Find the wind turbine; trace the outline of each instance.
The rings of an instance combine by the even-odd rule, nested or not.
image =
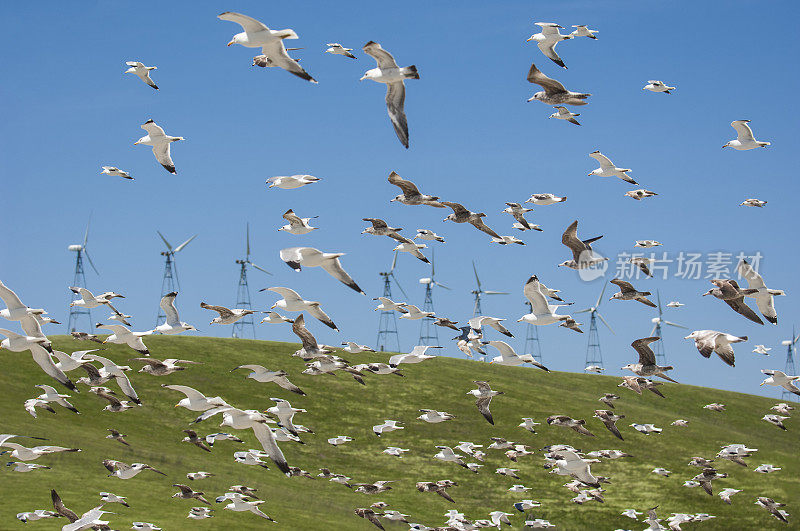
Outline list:
[[[237,289],[237,299],[234,308],[252,309],[248,282],[247,277],[247,267],[251,266],[267,274],[271,275],[271,273],[251,261],[250,256],[251,252],[249,234],[249,223],[247,223],[246,230],[246,251],[245,258],[235,260],[236,264],[240,265],[240,274]],[[249,315],[233,324],[232,337],[243,338],[245,325],[251,326],[253,338],[255,338],[255,326],[252,317]]]
[[[379,317],[379,323],[376,349],[380,351],[386,351],[386,347],[390,336],[394,336],[396,351],[399,352],[400,348],[397,326],[397,319],[394,311],[381,310]],[[398,251],[395,251],[391,267],[388,271],[378,273],[383,279],[384,286],[383,293],[383,297],[391,299],[392,295],[391,286],[392,279],[405,297],[409,298],[393,273],[397,263]]]
[[[684,329],[688,329],[687,327],[662,319],[662,306],[660,300],[660,292],[657,290],[658,313],[658,317],[652,318],[651,322],[655,324],[652,330],[650,336],[656,336],[662,339],[662,324]],[[657,363],[665,364],[664,340],[656,342],[655,347],[655,354]]]
[[[475,276],[477,287],[477,289],[470,291],[474,296],[474,304],[473,317],[482,314],[481,303],[481,295],[508,294],[510,293],[506,292],[486,290],[483,290],[476,268],[474,259],[472,263]]]
[[[615,335],[614,331],[599,312],[599,306],[602,302],[607,283],[604,283],[602,290],[594,306],[586,309],[575,312],[575,314],[581,313],[590,312],[590,326],[588,335],[586,356],[585,361],[585,368],[594,365],[603,367],[603,362],[599,339],[599,334],[597,324],[598,317],[608,329]]]
[[[435,280],[435,250],[432,250],[431,261],[431,276],[419,279],[419,283],[425,285],[425,296],[422,310],[428,312],[434,312],[433,293],[433,286],[435,285],[451,291],[452,289],[440,283]],[[420,333],[418,345],[440,346],[438,335],[438,328],[433,324],[434,320],[431,316],[422,319],[420,327]]]
[[[83,260],[84,253],[91,267],[99,277],[99,272],[95,266],[88,252],[87,245],[91,219],[90,214],[82,244],[73,244],[68,246],[68,250],[76,253],[76,260],[73,281],[71,285],[77,287],[87,287],[84,271]],[[71,306],[70,309],[67,328],[69,332],[75,331],[75,326],[80,315],[86,315],[88,324],[87,330],[92,328],[93,324],[91,317],[91,313],[89,309],[75,306]]]
[[[795,364],[794,360],[796,352],[796,345],[800,338],[800,334],[795,335],[795,329],[793,325],[792,335],[790,339],[782,341],[780,345],[787,346],[787,353],[785,369],[785,374],[790,375],[795,375]],[[782,400],[795,400],[795,395],[792,393],[784,389],[781,396]]]
[[[166,251],[161,251],[160,254],[165,257],[165,266],[162,281],[161,297],[169,293],[180,290],[180,285],[176,266],[174,262],[174,255],[179,252],[197,236],[196,234],[185,241],[178,246],[174,248],[160,231],[156,231],[166,246]],[[163,323],[166,317],[159,305],[159,312],[157,316],[156,327]]]

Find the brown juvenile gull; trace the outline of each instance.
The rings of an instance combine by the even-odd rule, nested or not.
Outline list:
[[[540,85],[544,90],[536,93],[526,101],[537,100],[549,105],[585,105],[589,102],[584,101],[592,94],[568,91],[561,83],[545,75],[537,68],[535,64],[532,64],[526,79],[531,83]]]
[[[475,397],[476,397],[476,405],[479,411],[490,424],[494,425],[494,421],[489,407],[493,396],[504,394],[502,391],[498,391],[492,390],[488,382],[484,381],[473,381],[479,387],[466,393]]]
[[[289,267],[298,272],[301,271],[302,266],[311,267],[321,267],[330,275],[355,291],[366,295],[363,291],[347,273],[342,267],[339,258],[346,253],[326,253],[311,247],[293,247],[280,250],[280,257]]]
[[[632,257],[628,259],[629,263],[633,264],[639,268],[647,277],[652,277],[652,274],[650,270],[650,267],[655,260],[649,258],[643,257]]]
[[[709,281],[716,286],[702,295],[711,295],[723,301],[727,304],[736,312],[750,320],[759,324],[763,325],[764,323],[752,309],[744,302],[744,296],[757,293],[758,289],[742,289],[734,279],[714,279]]]
[[[586,421],[582,419],[574,419],[565,415],[553,415],[546,418],[547,425],[553,425],[567,427],[572,429],[578,433],[583,435],[594,436],[594,434],[584,427]]]
[[[652,197],[658,195],[657,193],[644,189],[636,189],[638,190],[628,191],[624,195],[632,198],[636,200],[641,201],[642,199]]]
[[[462,205],[454,202],[442,201],[441,204],[452,209],[453,213],[447,216],[443,221],[452,221],[456,223],[468,223],[472,225],[477,229],[495,238],[501,238],[498,234],[484,223],[482,219],[487,214],[481,213],[476,213],[469,210]]]
[[[187,368],[178,365],[182,363],[195,364],[201,363],[189,360],[173,359],[166,359],[162,361],[155,358],[132,358],[131,361],[138,361],[146,364],[137,372],[141,372],[156,376],[163,376],[171,374],[178,371],[184,370]]]
[[[615,407],[613,401],[621,399],[618,395],[610,393],[606,393],[603,397],[599,398],[598,400],[604,403],[613,410]]]
[[[732,344],[745,341],[749,338],[745,336],[740,337],[725,333],[712,330],[696,330],[683,339],[694,339],[696,347],[702,356],[709,358],[712,352],[716,353],[720,358],[724,362],[732,367],[735,366],[735,356]]]
[[[595,410],[595,417],[602,421],[606,428],[620,440],[624,440],[619,430],[616,426],[616,421],[623,419],[626,415],[617,415],[608,410]]]
[[[580,240],[577,235],[578,220],[576,220],[566,229],[562,235],[562,244],[568,247],[572,252],[573,258],[558,265],[563,266],[573,269],[581,269],[589,267],[609,259],[605,257],[596,258],[590,244],[598,240],[603,237],[602,235],[585,240]]]
[[[786,504],[777,502],[771,498],[765,497],[758,497],[755,504],[765,509],[776,518],[781,521],[788,524],[788,519],[789,513],[778,508],[785,507]]]
[[[387,178],[388,182],[400,188],[403,193],[390,200],[390,202],[396,201],[406,205],[426,205],[438,208],[445,208],[445,206],[438,201],[439,197],[423,194],[419,190],[413,182],[401,178],[396,172],[392,171]]]
[[[436,493],[448,501],[455,503],[455,500],[446,492],[446,488],[452,485],[457,486],[455,483],[444,480],[436,482],[417,482],[416,487],[419,492],[434,492]]]
[[[184,437],[183,442],[189,442],[193,444],[199,448],[208,452],[212,451],[202,438],[198,437],[197,433],[193,430],[189,429],[186,429],[182,431],[187,434],[187,437]]]
[[[618,279],[614,279],[609,281],[620,288],[620,291],[614,294],[609,300],[634,300],[651,307],[656,307],[656,305],[645,296],[651,295],[651,292],[641,292],[635,289],[631,283]]]
[[[409,242],[410,240],[397,233],[404,229],[400,228],[390,227],[384,219],[374,218],[362,218],[363,221],[371,222],[372,226],[365,229],[360,234],[369,234],[377,236],[386,236],[401,242]]]
[[[123,438],[127,436],[114,429],[110,428],[106,430],[111,433],[104,438],[115,440],[127,446],[131,445]]]
[[[381,523],[378,519],[378,515],[373,509],[369,508],[356,508],[354,511],[355,515],[365,519],[383,531],[385,529]]]
[[[248,309],[230,309],[224,306],[210,305],[204,302],[200,302],[200,307],[206,309],[217,312],[219,316],[214,318],[209,324],[232,324],[240,320],[246,316],[255,313],[255,311]]]
[[[368,70],[359,80],[367,79],[387,85],[386,101],[387,111],[397,136],[403,146],[408,149],[409,145],[409,135],[406,115],[404,110],[405,92],[404,79],[420,79],[419,74],[415,65],[400,68],[391,54],[374,41],[370,41],[363,46],[363,51],[374,58],[377,64],[376,68]]]
[[[180,484],[174,484],[171,486],[177,487],[180,491],[172,495],[173,498],[194,499],[206,504],[210,506],[210,502],[204,498],[204,492],[199,491],[195,491],[186,485]]]
[[[623,367],[622,370],[630,370],[638,376],[645,377],[658,376],[666,380],[676,383],[678,383],[664,373],[675,368],[671,366],[658,366],[656,362],[655,355],[649,345],[650,343],[662,339],[658,336],[637,339],[630,344],[639,355],[639,362],[634,364],[629,364]]]

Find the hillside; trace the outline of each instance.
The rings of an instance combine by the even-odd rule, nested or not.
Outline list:
[[[648,392],[641,396],[617,387],[619,378],[497,366],[443,357],[403,368],[406,377],[366,375],[366,386],[358,385],[349,375],[311,376],[300,374],[304,362],[289,355],[297,348],[292,344],[211,338],[154,336],[146,340],[154,357],[191,359],[203,363],[166,377],[129,373],[144,405],[122,413],[101,412],[105,402],[82,389],[71,399],[81,416],[56,406],[56,415],[41,410],[35,420],[22,407],[24,400],[40,394],[34,384],[51,383],[25,353],[0,352],[1,432],[44,436],[51,444],[80,447],[83,452],[44,456],[35,462],[53,467],[21,475],[4,468],[0,489],[0,529],[21,529],[15,513],[50,508],[50,488],[58,489],[67,506],[80,514],[98,503],[100,490],[128,497],[131,508],[109,503],[111,525],[126,530],[134,520],[153,522],[165,529],[260,529],[274,525],[248,513],[227,512],[212,500],[236,483],[259,488],[264,510],[286,529],[375,529],[370,523],[353,515],[353,510],[379,500],[429,526],[443,525],[445,512],[455,507],[471,519],[485,518],[492,509],[515,513],[512,503],[529,497],[543,504],[534,514],[557,524],[559,529],[640,529],[645,525],[618,515],[626,508],[641,510],[658,504],[662,518],[673,512],[703,512],[718,516],[713,520],[685,525],[684,529],[788,529],[753,502],[760,494],[787,503],[795,529],[800,518],[800,425],[789,419],[787,433],[759,419],[777,400],[670,383],[662,386],[666,400]],[[392,490],[376,496],[357,494],[343,486],[320,479],[286,478],[272,465],[269,471],[233,462],[233,451],[259,447],[250,431],[235,431],[246,443],[218,442],[210,455],[180,440],[196,413],[173,407],[184,395],[159,387],[166,382],[192,386],[209,396],[220,395],[237,407],[263,410],[272,405],[268,397],[281,397],[308,411],[294,419],[317,433],[302,435],[306,444],[280,443],[289,463],[316,474],[320,466],[353,477],[353,482],[396,481]],[[567,478],[546,473],[540,451],[513,464],[500,451],[488,450],[484,466],[477,475],[453,464],[434,460],[435,446],[470,441],[487,446],[494,435],[538,448],[561,442],[586,451],[615,448],[634,454],[632,458],[605,461],[593,466],[593,472],[611,477],[604,503],[572,504],[573,494],[561,486]],[[759,450],[745,468],[725,460],[717,466],[731,477],[714,482],[715,492],[728,487],[742,489],[730,506],[698,489],[681,486],[700,470],[686,465],[692,456],[713,457],[722,445],[741,442]],[[289,372],[291,380],[308,394],[304,397],[244,378],[246,371],[229,372],[234,366],[251,362]],[[174,483],[185,483],[206,492],[216,510],[212,519],[192,523],[185,517],[195,502],[171,498]],[[627,416],[619,424],[626,441],[615,439],[591,414],[604,405],[596,400],[605,392],[618,392],[617,412]],[[505,393],[490,404],[497,425],[491,426],[480,416],[467,392],[475,379],[489,380],[492,387]],[[102,459],[147,463],[167,473],[167,478],[147,471],[128,481],[107,477]],[[544,424],[544,418],[555,413],[586,419],[594,438]],[[460,483],[448,491],[457,503],[413,489],[416,481],[445,479]],[[433,425],[416,420],[420,408],[442,409],[457,416],[453,421]],[[91,348],[97,344],[53,336],[54,347],[67,352]],[[370,427],[387,419],[401,420],[406,429],[375,437]],[[105,355],[123,365],[136,354],[126,346],[106,345]],[[631,422],[652,423],[665,429],[661,435],[643,436],[628,426]],[[126,434],[130,449],[104,437],[111,426]],[[517,427],[521,417],[532,417],[540,424],[535,435]],[[380,453],[388,445],[411,449],[402,460]],[[344,355],[351,363],[387,359],[383,354]],[[194,426],[201,435],[217,431],[221,417]],[[518,467],[521,480],[496,475],[494,469],[503,466]],[[38,521],[27,525],[39,529],[60,529],[64,519]],[[190,483],[184,474],[202,469],[216,476]],[[768,462],[784,469],[771,474],[756,474],[752,468]],[[336,448],[325,440],[339,435],[350,435],[355,441]],[[719,414],[701,408],[709,402],[724,402],[728,411]],[[533,488],[526,495],[506,492],[516,482]],[[669,478],[649,472],[660,465],[674,472]],[[686,429],[669,426],[677,417],[691,421]],[[386,529],[403,529],[407,526],[386,522]],[[514,515],[514,528],[522,528],[522,517]]]

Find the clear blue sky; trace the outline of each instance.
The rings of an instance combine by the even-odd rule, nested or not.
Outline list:
[[[569,257],[560,234],[576,218],[581,236],[606,235],[595,247],[607,256],[632,251],[634,240],[652,238],[674,259],[679,252],[760,252],[767,285],[788,291],[777,302],[780,325],[754,325],[703,293],[711,286],[706,279],[639,279],[636,286],[687,305],[664,316],[693,329],[717,329],[752,338],[737,348],[737,368],[701,358],[683,330],[665,330],[668,357],[678,381],[750,392],[776,392],[759,388],[761,368],[784,368],[785,349],[779,346],[800,319],[794,300],[799,289],[794,272],[800,253],[791,242],[798,191],[795,148],[798,43],[789,23],[798,16],[797,2],[734,1],[724,3],[627,1],[330,3],[326,2],[87,2],[77,6],[60,2],[17,3],[4,9],[0,42],[5,50],[0,194],[4,197],[5,250],[0,256],[0,278],[30,304],[66,321],[75,256],[66,245],[80,242],[90,211],[94,219],[89,247],[102,276],[86,273],[90,290],[124,292],[119,308],[134,316],[134,330],[150,329],[156,316],[163,264],[158,229],[175,243],[200,234],[178,257],[181,317],[207,334],[230,335],[230,327],[212,327],[198,302],[233,305],[246,221],[250,221],[254,261],[275,274],[250,273],[254,306],[266,310],[277,298],[255,292],[262,286],[288,286],[321,303],[340,327],[339,335],[311,320],[310,327],[321,342],[375,342],[378,315],[371,298],[382,293],[380,276],[392,259],[392,241],[360,234],[364,217],[381,217],[413,236],[417,228],[431,228],[448,240],[437,248],[437,278],[455,290],[436,292],[436,313],[464,322],[472,314],[472,260],[476,259],[485,288],[513,293],[485,299],[484,314],[507,318],[521,351],[524,335],[522,285],[533,272],[580,309],[593,303],[601,287],[555,265]],[[215,16],[228,10],[246,13],[275,29],[294,28],[302,64],[320,83],[314,86],[280,70],[250,67],[255,50],[225,45],[240,28]],[[380,42],[403,65],[417,64],[422,79],[408,82],[406,106],[412,149],[402,149],[386,117],[383,86],[357,79],[376,64],[359,49],[368,39]],[[487,213],[486,222],[501,233],[519,235],[529,245],[498,247],[470,226],[441,223],[447,211],[388,203],[398,190],[385,181],[391,169],[416,182],[422,190]],[[605,301],[602,310],[617,334],[600,329],[603,352],[610,374],[635,358],[629,342],[649,334],[654,311],[635,302]],[[572,90],[591,92],[590,105],[580,108],[582,128],[547,118],[552,108],[526,99],[539,89],[525,80],[531,61]],[[316,268],[294,274],[278,257],[278,249],[299,244],[348,253],[341,262],[369,296],[357,295]],[[588,25],[600,31],[597,41],[580,38],[557,47],[569,70],[558,68],[524,39],[538,31],[535,21]],[[550,325],[539,328],[546,364],[557,370],[582,370],[587,337]],[[161,169],[147,147],[132,146],[148,117],[187,141],[172,145],[177,177]],[[565,204],[538,208],[528,217],[545,231],[516,234],[503,202],[521,202],[537,191],[569,196]],[[632,188],[621,181],[586,176],[597,164],[586,155],[598,148],[658,197],[638,203],[622,195]],[[720,147],[736,135],[729,122],[749,118],[758,139],[772,141],[770,149],[737,153]],[[421,305],[427,266],[404,254],[396,271],[412,302]],[[288,207],[303,216],[318,215],[319,231],[303,237],[276,232]],[[266,177],[298,173],[316,174],[322,182],[297,190],[266,189]],[[124,72],[126,59],[157,66],[158,93]],[[261,325],[260,339],[294,340],[288,327]],[[653,94],[640,89],[651,78],[678,86],[673,95]],[[132,182],[99,175],[101,164],[124,167],[137,179]],[[358,61],[322,53],[328,41],[354,48]],[[420,322],[400,323],[404,348],[416,344]],[[737,206],[749,196],[770,201],[764,210]],[[749,352],[757,342],[775,348],[767,359]]]

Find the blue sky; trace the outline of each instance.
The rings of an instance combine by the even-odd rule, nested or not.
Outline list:
[[[66,245],[80,242],[90,212],[93,220],[89,249],[102,275],[86,274],[90,290],[124,292],[120,309],[134,316],[134,330],[151,329],[157,310],[163,264],[158,229],[175,243],[200,234],[177,258],[182,289],[178,301],[182,319],[197,325],[203,334],[230,335],[230,327],[212,327],[198,302],[233,305],[246,222],[250,222],[254,261],[275,274],[250,273],[253,303],[264,310],[277,299],[255,291],[266,286],[291,286],[308,299],[320,301],[342,330],[339,335],[313,321],[309,325],[321,342],[375,342],[378,315],[370,298],[382,294],[380,272],[391,264],[393,241],[361,234],[363,217],[380,217],[412,236],[417,228],[431,228],[448,240],[437,248],[437,279],[454,289],[435,293],[437,313],[463,322],[472,315],[473,258],[486,288],[513,293],[484,300],[484,314],[507,318],[521,351],[524,337],[522,285],[534,273],[579,309],[593,304],[602,286],[555,265],[569,257],[560,234],[576,218],[582,237],[605,235],[595,247],[608,257],[632,250],[636,239],[657,239],[666,253],[761,252],[766,283],[789,294],[778,299],[779,325],[755,326],[704,293],[709,281],[672,278],[639,280],[636,286],[687,305],[664,316],[692,329],[715,329],[751,337],[737,348],[737,368],[701,358],[683,330],[667,329],[664,340],[675,379],[683,382],[778,396],[758,386],[761,368],[784,368],[785,348],[780,346],[799,317],[793,299],[799,288],[793,271],[800,252],[787,244],[798,189],[792,138],[799,114],[796,101],[798,42],[784,22],[798,17],[797,3],[732,1],[722,9],[715,3],[600,2],[406,2],[401,4],[351,3],[173,2],[157,4],[118,1],[81,3],[81,8],[58,2],[19,3],[4,10],[0,40],[6,53],[0,191],[4,198],[6,248],[0,257],[0,278],[30,304],[66,321],[75,256]],[[388,203],[398,190],[385,181],[392,169],[424,190],[487,214],[486,222],[502,234],[514,234],[503,204],[543,191],[568,196],[567,203],[537,208],[529,216],[544,232],[518,234],[528,245],[500,247],[469,226],[441,223],[448,211]],[[253,16],[274,29],[292,28],[299,34],[297,58],[320,83],[314,86],[278,69],[251,68],[252,49],[225,45],[240,26],[215,18],[228,9]],[[368,39],[381,43],[403,66],[416,64],[422,78],[406,83],[411,149],[405,151],[396,139],[386,115],[383,86],[357,78],[376,64],[359,49]],[[602,350],[610,373],[635,358],[629,342],[649,334],[654,311],[635,302],[604,301],[602,311],[617,335],[601,329]],[[552,108],[526,99],[539,89],[525,80],[531,62],[570,89],[594,94],[580,112],[581,127],[547,118]],[[278,249],[299,245],[348,253],[341,262],[369,296],[357,295],[316,268],[294,274],[278,257]],[[559,68],[524,39],[538,31],[535,21],[588,25],[600,31],[597,41],[581,38],[557,46],[569,70]],[[559,370],[581,370],[587,337],[551,325],[539,329],[546,365]],[[172,146],[178,176],[171,176],[155,162],[149,148],[131,145],[144,133],[138,126],[150,118],[184,141]],[[621,181],[586,176],[597,164],[586,155],[597,148],[658,196],[638,203],[622,195],[632,188]],[[424,292],[417,279],[430,275],[428,266],[404,254],[396,272],[412,303],[421,304]],[[773,142],[769,149],[741,153],[720,147],[736,135],[729,122],[749,118],[757,138]],[[317,215],[318,231],[303,237],[276,232],[288,207],[303,216]],[[323,181],[297,190],[267,189],[264,180],[273,175],[311,173]],[[158,93],[124,72],[126,59],[157,66]],[[288,327],[261,325],[260,339],[294,340]],[[673,95],[653,94],[640,89],[651,78],[678,86]],[[99,175],[101,165],[118,165],[137,178],[131,182]],[[400,323],[403,348],[416,344],[420,323]],[[357,60],[322,53],[328,41],[354,48]],[[764,210],[737,206],[749,196],[770,201]],[[749,352],[757,342],[775,348],[767,359]]]

